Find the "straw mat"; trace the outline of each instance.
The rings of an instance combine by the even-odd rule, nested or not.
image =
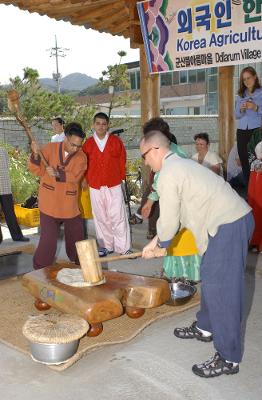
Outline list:
[[[199,297],[197,293],[186,305],[172,306],[165,305],[155,308],[146,310],[145,314],[141,317],[137,319],[132,319],[124,315],[118,318],[103,323],[104,331],[98,336],[93,338],[85,336],[81,341],[77,353],[69,360],[63,364],[55,366],[48,366],[56,371],[62,371],[69,367],[88,353],[97,349],[102,346],[123,343],[129,341],[153,322],[162,318],[171,316],[191,308],[199,304]],[[34,301],[33,297],[22,287],[21,278],[17,277],[5,280],[0,282],[0,318],[1,322],[0,327],[0,342],[26,354],[30,355],[29,349],[25,338],[22,333],[22,328],[29,315],[40,315],[33,305]],[[45,313],[56,313],[56,310],[51,308],[49,311],[45,311]]]

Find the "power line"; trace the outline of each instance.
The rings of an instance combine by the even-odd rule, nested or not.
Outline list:
[[[50,51],[50,57],[55,57],[56,63],[56,71],[57,72],[53,73],[53,79],[56,81],[57,91],[59,94],[61,90],[61,78],[62,76],[59,71],[59,67],[58,58],[61,57],[66,57],[66,56],[65,52],[71,50],[67,48],[58,47],[57,42],[57,38],[55,34],[55,46],[47,50]]]

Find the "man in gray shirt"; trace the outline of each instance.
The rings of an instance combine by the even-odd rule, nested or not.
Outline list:
[[[239,370],[239,363],[242,357],[241,348],[241,322],[243,315],[244,291],[244,274],[249,240],[253,232],[254,224],[251,209],[223,179],[209,170],[191,160],[181,158],[170,151],[168,139],[158,131],[152,131],[142,139],[140,147],[141,153],[146,165],[150,166],[154,172],[160,171],[157,183],[157,191],[159,196],[160,214],[157,224],[157,235],[143,250],[143,258],[149,258],[163,256],[173,237],[181,228],[186,228],[192,231],[195,237],[199,253],[202,257],[200,274],[202,283],[201,292],[201,303],[200,310],[197,314],[197,320],[189,327],[175,329],[174,335],[182,339],[195,339],[205,342],[213,340],[216,353],[211,359],[203,363],[193,365],[192,369],[194,373],[202,377],[211,377],[226,374],[236,374]]]

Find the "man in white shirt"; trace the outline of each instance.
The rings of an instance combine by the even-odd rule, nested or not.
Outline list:
[[[236,374],[239,370],[239,363],[242,357],[241,348],[241,322],[243,315],[244,291],[244,274],[249,240],[253,232],[254,224],[251,209],[223,179],[208,169],[188,159],[183,159],[170,151],[168,141],[164,135],[157,131],[152,131],[142,139],[140,147],[141,153],[146,165],[150,166],[154,172],[160,171],[157,185],[160,207],[160,216],[157,223],[157,235],[143,250],[143,258],[149,258],[163,256],[173,237],[181,228],[187,228],[194,234],[199,252],[202,256],[201,269],[201,305],[200,310],[197,314],[197,320],[189,327],[175,329],[174,335],[182,339],[195,339],[205,342],[213,340],[216,351],[215,355],[205,363],[195,364],[192,368],[193,372],[202,377],[211,377],[226,374]]]
[[[52,120],[52,124],[53,132],[56,134],[51,137],[51,142],[63,142],[65,138],[64,129],[64,127],[65,123],[63,119],[59,117],[57,117]]]

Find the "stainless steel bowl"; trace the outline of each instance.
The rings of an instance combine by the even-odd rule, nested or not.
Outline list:
[[[186,282],[182,282],[178,281],[180,282],[171,282],[169,283],[170,291],[170,299],[165,303],[169,305],[175,305],[173,306],[184,304],[195,294],[197,290],[196,287]]]
[[[79,339],[68,342],[70,343],[54,344],[33,342],[29,341],[30,346],[31,354],[34,360],[47,364],[59,364],[65,362],[75,354],[77,350],[79,343]]]

